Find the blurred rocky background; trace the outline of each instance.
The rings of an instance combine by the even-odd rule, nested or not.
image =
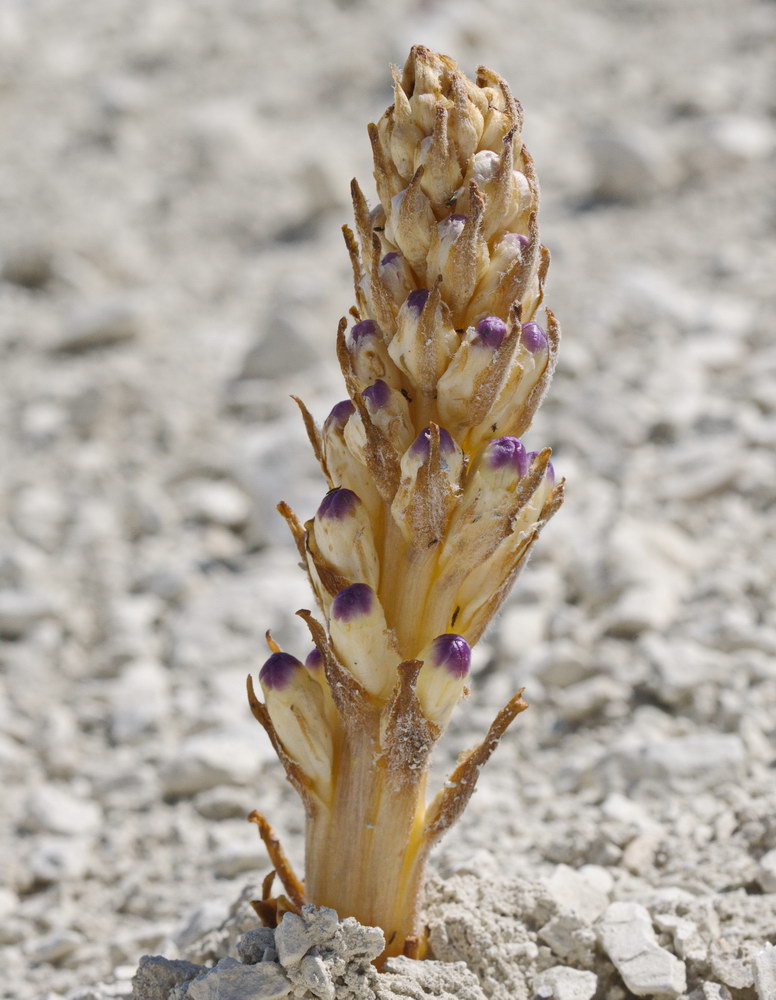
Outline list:
[[[367,126],[391,100],[389,69],[417,42],[448,52],[471,74],[483,62],[505,76],[526,108],[526,135],[543,187],[542,234],[553,255],[547,299],[563,326],[562,363],[530,440],[553,448],[569,497],[478,655],[472,698],[460,709],[437,765],[440,779],[459,750],[480,738],[498,705],[523,684],[531,704],[489,766],[465,819],[435,855],[437,871],[555,876],[560,864],[606,868],[618,898],[647,901],[671,892],[709,901],[722,923],[704,960],[721,988],[754,997],[747,939],[776,942],[776,671],[776,240],[776,4],[770,0],[557,0],[549,5],[516,0],[105,0],[2,0],[0,17],[0,945],[4,947],[3,998],[55,1000],[102,978],[122,997],[141,953],[174,954],[221,920],[245,882],[269,868],[246,812],[260,806],[301,863],[302,811],[244,701],[244,677],[262,661],[265,628],[298,654],[309,647],[293,611],[312,601],[274,504],[282,497],[309,518],[324,490],[289,393],[301,394],[320,420],[344,393],[334,362],[335,325],[351,304],[350,269],[341,238],[351,175],[371,191]]]

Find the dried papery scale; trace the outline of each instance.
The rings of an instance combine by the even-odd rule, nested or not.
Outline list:
[[[388,954],[422,953],[419,911],[424,867],[430,847],[460,815],[474,788],[480,769],[525,703],[518,693],[499,714],[481,744],[462,756],[449,782],[426,804],[428,758],[457,703],[466,693],[471,651],[508,593],[542,528],[561,504],[563,483],[555,480],[549,449],[528,453],[521,440],[551,380],[560,337],[553,314],[537,317],[550,257],[538,240],[538,188],[533,164],[521,141],[522,111],[503,79],[481,67],[474,82],[466,78],[452,60],[416,45],[402,71],[394,70],[394,103],[369,131],[378,201],[371,209],[358,182],[351,183],[355,225],[343,229],[354,273],[355,306],[339,328],[335,345],[349,397],[335,405],[320,430],[298,400],[328,490],[315,516],[304,524],[281,503],[318,602],[321,618],[302,610],[315,647],[303,662],[271,645],[271,655],[259,674],[266,702],[260,703],[249,680],[251,710],[266,730],[306,808],[305,900],[384,928]],[[284,887],[281,909],[299,905],[301,885],[255,815]],[[265,919],[272,919],[272,902],[268,897],[256,904]]]

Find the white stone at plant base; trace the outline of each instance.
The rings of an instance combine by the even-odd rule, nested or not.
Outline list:
[[[304,920],[299,916],[293,913],[286,913],[275,931],[275,945],[280,963],[284,966],[291,966],[299,962],[308,951],[317,943],[316,936],[306,925]]]
[[[776,995],[776,946],[767,943],[765,947],[756,953],[753,964],[754,978],[754,984],[759,1000],[772,1000]]]
[[[240,960],[247,964],[255,964],[263,960],[263,956],[270,949],[274,951],[274,931],[266,927],[260,927],[247,931],[237,942],[236,948]]]
[[[448,962],[464,961],[477,977],[484,991],[493,1000],[529,1000],[525,965],[529,965],[538,953],[535,937],[528,928],[537,926],[549,930],[558,913],[558,907],[545,885],[520,879],[483,879],[473,874],[453,875],[444,881],[432,877],[427,880],[427,918],[430,944],[437,959]],[[552,929],[572,948],[589,954],[596,937],[580,919],[567,914],[562,916],[570,922]],[[504,961],[505,953],[513,956],[516,961]],[[592,941],[583,940],[586,931]]]
[[[627,988],[638,996],[653,996],[659,998],[675,998],[683,992],[686,986],[686,970],[683,962],[657,944],[649,913],[644,906],[632,902],[613,902],[601,917],[598,927],[600,942],[620,974]]]
[[[178,985],[192,980],[203,971],[202,967],[186,961],[170,960],[158,955],[144,955],[141,960],[132,982],[132,1000],[169,1000],[171,992]]]
[[[397,1000],[408,997],[418,1000],[422,997],[432,997],[436,1000],[486,1000],[486,996],[482,990],[473,972],[462,962],[418,961],[402,956],[388,959],[375,985],[376,1000]]]
[[[227,957],[220,960],[215,967],[190,983],[185,993],[186,1000],[281,1000],[291,992],[292,985],[279,965],[269,962],[252,965],[245,965],[235,959]]]
[[[302,958],[295,976],[295,987],[303,986],[320,1000],[335,1000],[335,986],[330,972],[321,956],[310,952]]]
[[[563,966],[555,966],[540,973],[534,980],[534,989],[537,997],[543,1000],[592,1000],[597,988],[597,977],[593,972],[577,970]]]

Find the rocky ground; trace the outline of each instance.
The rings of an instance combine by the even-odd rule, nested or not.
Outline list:
[[[274,504],[281,497],[309,517],[323,490],[288,393],[302,394],[319,419],[343,393],[334,363],[334,329],[353,298],[339,225],[348,219],[348,179],[371,174],[365,126],[390,100],[388,68],[418,40],[452,54],[471,73],[483,61],[507,77],[527,110],[526,138],[543,181],[543,239],[554,255],[547,300],[563,323],[562,363],[531,440],[552,445],[569,497],[479,654],[473,692],[445,739],[437,774],[484,732],[498,705],[523,684],[531,704],[490,764],[465,819],[437,852],[429,915],[438,959],[467,961],[459,996],[625,999],[633,995],[691,995],[698,1000],[773,1000],[776,932],[776,467],[775,4],[766,0],[631,0],[334,2],[113,0],[78,7],[50,0],[6,0],[0,11],[0,317],[2,481],[0,532],[0,938],[5,999],[126,996],[141,954],[217,959],[200,946],[267,863],[245,813],[260,805],[300,863],[302,812],[244,702],[244,674],[260,662],[265,628],[295,652],[308,649],[293,611],[311,602]],[[622,933],[656,962],[668,980],[644,984],[622,956]],[[579,973],[571,986],[547,975],[558,965]]]

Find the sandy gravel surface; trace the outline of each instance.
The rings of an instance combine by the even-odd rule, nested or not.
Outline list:
[[[490,765],[466,817],[434,857],[441,876],[484,877],[461,892],[470,906],[491,907],[493,885],[518,877],[554,884],[585,864],[606,904],[644,906],[661,946],[684,963],[693,998],[766,999],[752,972],[753,957],[776,938],[776,280],[774,3],[767,0],[636,0],[439,2],[104,0],[99,4],[6,0],[0,9],[0,782],[0,929],[4,998],[54,1000],[102,979],[121,997],[142,953],[177,954],[221,921],[244,885],[268,867],[244,814],[260,805],[300,860],[302,812],[244,702],[244,675],[260,663],[265,628],[298,654],[308,647],[293,612],[312,601],[273,504],[282,497],[308,518],[323,492],[289,393],[300,393],[320,420],[344,393],[334,363],[335,324],[351,304],[350,269],[338,227],[349,219],[348,182],[355,173],[370,188],[367,129],[390,100],[388,67],[418,41],[452,54],[470,74],[483,62],[507,77],[526,108],[526,142],[536,160],[543,191],[542,236],[554,255],[547,299],[564,327],[560,367],[530,440],[553,448],[569,497],[479,654],[473,695],[455,720],[438,761],[439,774],[485,730],[496,708],[523,684],[531,704]],[[559,964],[597,972],[599,998],[627,998],[599,912],[585,913],[588,953],[544,938],[527,976]],[[451,902],[437,887],[438,913]]]

